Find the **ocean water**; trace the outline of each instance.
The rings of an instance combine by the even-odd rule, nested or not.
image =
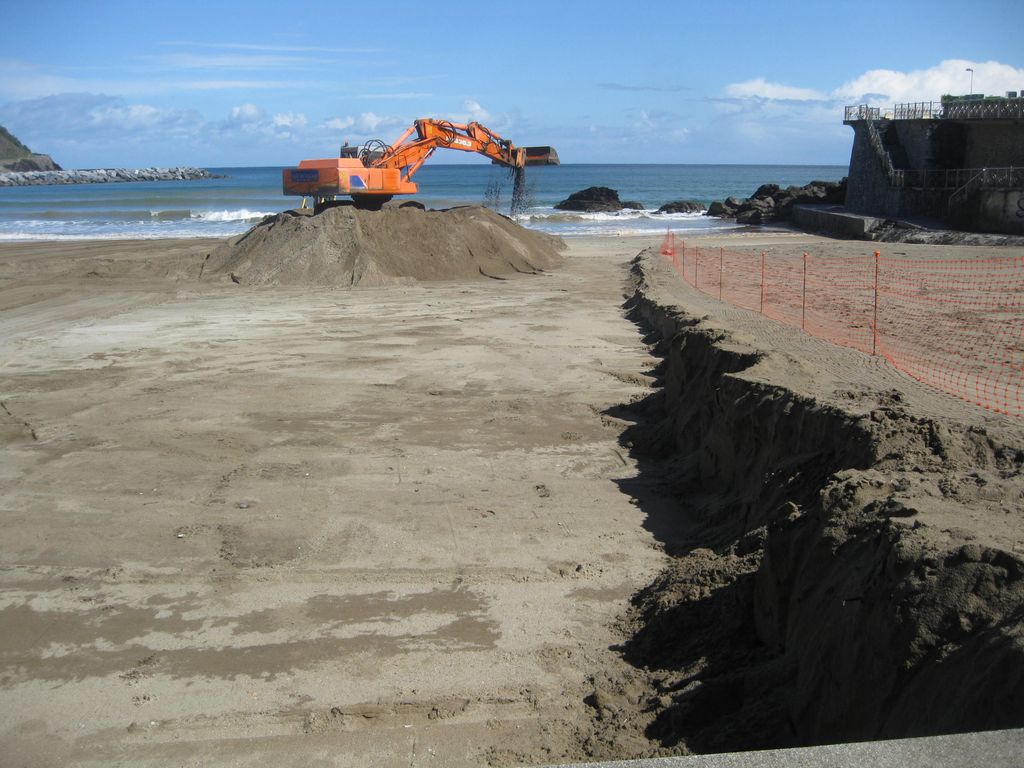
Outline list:
[[[300,198],[282,196],[280,167],[251,168],[210,168],[226,178],[180,182],[144,182],[0,188],[0,240],[110,239],[188,237],[225,237],[243,232],[266,215],[299,206]],[[839,180],[848,170],[843,166],[711,165],[619,165],[571,164],[527,169],[528,209],[518,220],[525,226],[565,236],[616,233],[662,232],[669,225],[674,231],[735,229],[735,223],[695,214],[655,214],[657,207],[672,200],[689,199],[707,204],[730,196],[747,197],[761,184],[802,185],[814,180]],[[507,215],[511,200],[511,180],[506,169],[484,164],[427,164],[415,175],[421,192],[413,198],[432,208],[484,203]],[[553,206],[573,192],[595,185],[616,188],[622,200],[641,201],[647,210],[589,214],[557,211]]]

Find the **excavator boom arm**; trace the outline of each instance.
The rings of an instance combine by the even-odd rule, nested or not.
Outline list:
[[[477,122],[463,124],[431,119],[419,119],[379,158],[372,163],[372,167],[404,169],[403,179],[408,181],[437,148],[445,148],[477,153],[490,158],[494,163],[514,168],[520,168],[526,165],[526,149],[516,147],[509,141]]]

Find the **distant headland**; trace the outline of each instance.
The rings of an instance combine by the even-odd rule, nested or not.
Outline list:
[[[85,184],[140,181],[163,181],[219,178],[205,169],[191,167],[153,167],[138,169],[119,168],[105,169],[82,169],[64,170],[48,155],[33,152],[5,128],[0,125],[0,187],[66,184]]]
[[[61,167],[55,163],[49,155],[34,153],[26,146],[2,126],[0,126],[0,173],[7,172],[60,171]]]

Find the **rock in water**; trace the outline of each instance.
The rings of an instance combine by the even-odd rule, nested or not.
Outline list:
[[[616,190],[601,186],[594,186],[571,194],[568,198],[558,203],[554,207],[560,210],[587,212],[616,212],[622,210],[624,206]]]
[[[754,198],[769,198],[773,197],[779,193],[780,189],[779,184],[769,183],[760,186],[751,197]]]
[[[705,211],[705,206],[701,203],[691,200],[677,200],[662,205],[657,211],[657,213],[699,213]]]
[[[738,223],[747,224],[756,224],[788,220],[791,216],[793,205],[806,203],[817,204],[842,204],[845,199],[847,182],[845,178],[838,182],[813,181],[802,187],[791,186],[782,190],[778,184],[765,184],[760,186],[749,199],[743,200],[733,197],[728,198],[723,202],[713,202],[705,215],[727,218],[736,217]]]
[[[270,216],[244,234],[225,243],[210,254],[203,269],[202,279],[231,279],[244,286],[312,286],[334,288],[391,284],[401,282],[493,277],[520,272],[533,273],[558,266],[561,262],[560,250],[566,246],[560,238],[524,228],[509,219],[482,207],[470,206],[438,211],[406,207],[386,207],[380,211],[365,211],[350,205],[339,205],[314,216],[307,211],[289,211]]]

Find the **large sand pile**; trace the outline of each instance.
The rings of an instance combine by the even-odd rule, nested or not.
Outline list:
[[[390,284],[411,279],[427,281],[500,276],[517,272],[533,273],[559,265],[564,244],[559,238],[523,228],[507,218],[481,207],[463,207],[437,211],[410,206],[388,207],[380,211],[368,211],[345,205],[331,208],[315,216],[305,211],[288,211],[269,217],[246,233],[225,243],[208,256],[201,276],[229,278],[246,286],[311,286],[340,287]]]

